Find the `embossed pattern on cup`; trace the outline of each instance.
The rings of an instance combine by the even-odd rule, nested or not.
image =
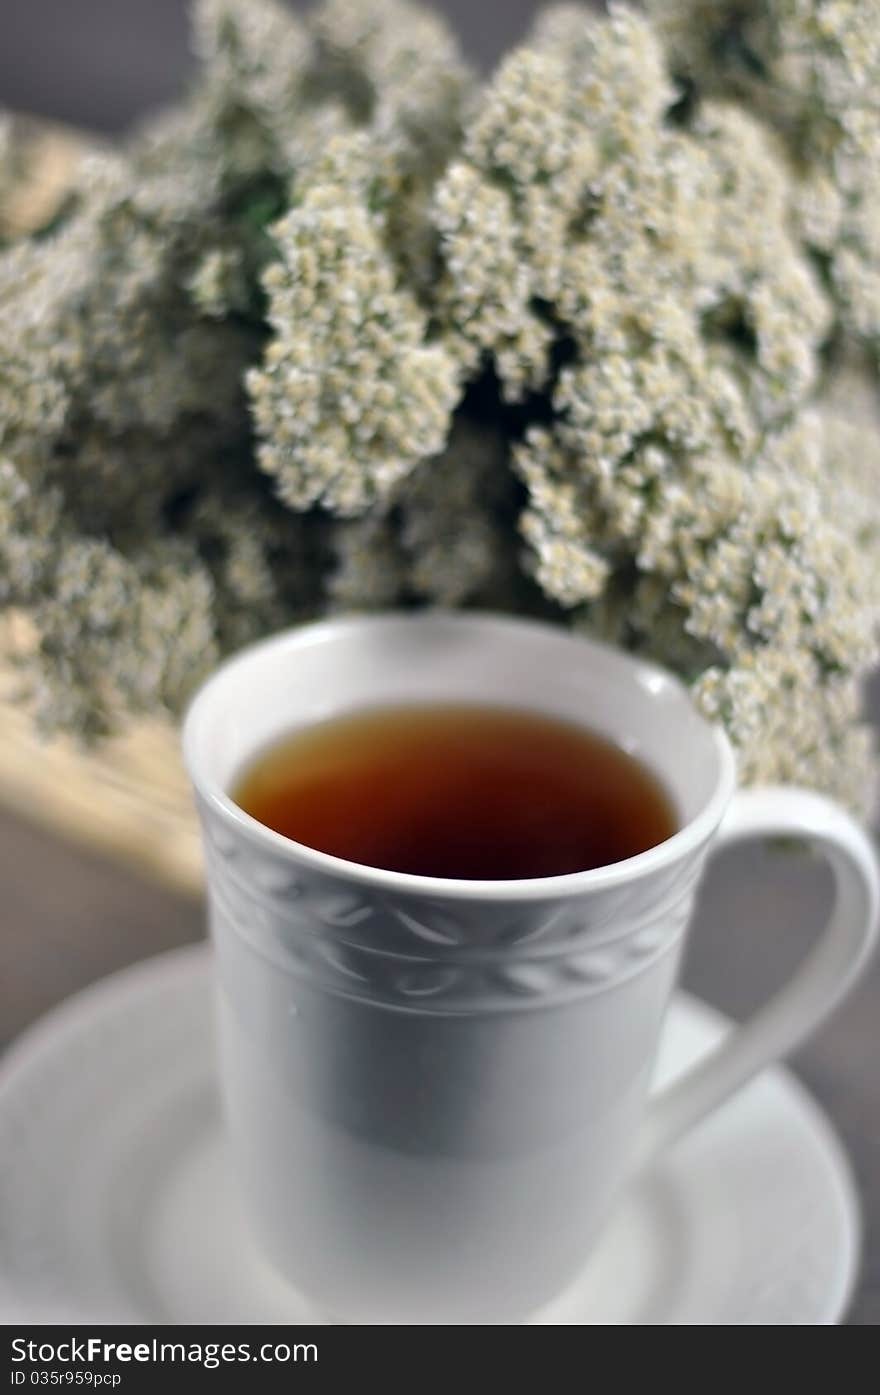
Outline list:
[[[702,864],[701,847],[648,879],[593,892],[572,894],[518,904],[509,900],[445,901],[438,896],[346,883],[308,866],[292,868],[290,858],[237,842],[202,801],[205,850],[213,915],[228,929],[286,971],[322,990],[389,1005],[417,1004],[422,1011],[493,1012],[565,1001],[618,984],[673,948],[687,925]]]

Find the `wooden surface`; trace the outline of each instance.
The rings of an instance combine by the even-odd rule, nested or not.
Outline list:
[[[17,115],[13,120],[12,132],[16,174],[13,193],[6,192],[0,206],[0,239],[13,239],[45,226],[52,220],[70,189],[81,159],[95,143],[95,138],[38,118]],[[1,103],[5,115],[8,110],[6,103]]]
[[[94,851],[68,843],[12,813],[0,813],[0,904],[3,908],[0,941],[0,1043],[12,1037],[38,1015],[70,993],[114,969],[201,936],[203,913],[198,899],[173,892]],[[803,855],[749,849],[732,850],[718,858],[707,879],[685,974],[687,987],[734,1016],[744,1015],[785,975],[811,940],[826,913],[830,895],[826,872]],[[797,1057],[793,1066],[827,1110],[850,1154],[863,1202],[867,1228],[862,1274],[848,1320],[858,1325],[880,1324],[880,1084],[876,1029],[880,1016],[880,963],[876,959],[868,976],[836,1016]]]
[[[197,822],[181,755],[179,731],[169,718],[129,720],[123,733],[89,750],[62,733],[47,739],[37,732],[28,705],[19,700],[22,678],[17,662],[32,652],[35,639],[29,620],[19,612],[0,613],[0,805],[10,807],[61,834],[83,841],[180,890],[196,894],[201,888],[202,863]]]

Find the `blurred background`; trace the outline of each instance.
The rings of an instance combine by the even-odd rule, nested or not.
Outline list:
[[[77,817],[59,820],[69,832],[62,838],[35,804],[21,801],[22,784],[0,780],[0,1046],[64,996],[116,968],[202,936],[202,912],[198,897],[180,878],[160,877],[113,853],[109,834],[99,842],[69,836]],[[189,69],[187,0],[0,0],[0,105],[112,135],[181,90]],[[750,848],[718,858],[708,878],[686,968],[686,986],[733,1016],[745,1015],[789,973],[827,915],[831,889],[824,870],[803,856]],[[801,1052],[794,1065],[827,1110],[849,1149],[870,1223],[865,1265],[849,1321],[862,1326],[880,1323],[880,1146],[876,1024],[880,1017],[880,970],[876,967],[834,1020]],[[530,0],[438,0],[473,58],[486,67],[525,31],[539,5]],[[0,706],[0,731],[19,719]]]
[[[120,131],[151,106],[175,96],[189,72],[187,0],[28,0],[1,0],[2,41],[0,45],[0,98],[5,105],[38,112],[97,130]],[[436,5],[455,26],[472,58],[486,66],[524,33],[539,4],[534,0],[442,0]],[[294,9],[308,9],[307,0],[291,0]]]

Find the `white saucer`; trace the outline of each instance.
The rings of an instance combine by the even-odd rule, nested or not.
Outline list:
[[[0,1322],[283,1323],[318,1320],[262,1261],[250,1243],[227,1166],[218,1116],[210,1026],[210,958],[205,946],[167,954],[107,979],[51,1013],[11,1050],[0,1069]],[[816,1105],[785,1070],[767,1071],[675,1149],[622,1200],[577,1284],[535,1319],[542,1323],[621,1325],[824,1325],[838,1323],[849,1299],[858,1257],[859,1220],[849,1170],[834,1135]],[[722,1034],[725,1019],[694,1000],[679,996],[670,1014],[661,1052],[659,1078],[672,1076]]]

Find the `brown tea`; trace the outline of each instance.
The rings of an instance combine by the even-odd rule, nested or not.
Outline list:
[[[354,862],[391,870],[443,878],[514,879],[552,876],[595,868],[630,857],[668,838],[678,827],[671,802],[656,777],[630,755],[588,729],[527,711],[471,705],[430,705],[363,710],[293,732],[260,755],[242,776],[232,794],[239,805],[261,823],[303,844]]]

